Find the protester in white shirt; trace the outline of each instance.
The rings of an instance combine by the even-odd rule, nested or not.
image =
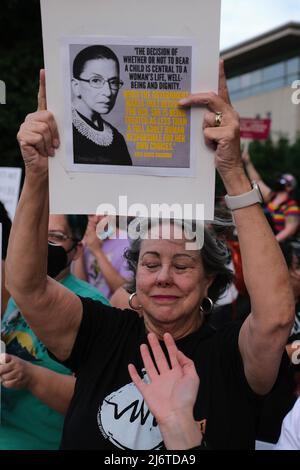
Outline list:
[[[282,425],[281,434],[278,442],[274,448],[274,450],[300,450],[300,399],[299,397],[293,408],[287,415],[284,420]]]

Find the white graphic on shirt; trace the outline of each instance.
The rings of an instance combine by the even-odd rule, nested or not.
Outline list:
[[[97,420],[99,428],[104,437],[109,440],[112,444],[124,450],[152,450],[161,448],[163,443],[161,434],[154,417],[150,412],[142,396],[132,382],[113,392],[104,399],[98,410]],[[144,374],[143,381],[150,383],[147,374]]]

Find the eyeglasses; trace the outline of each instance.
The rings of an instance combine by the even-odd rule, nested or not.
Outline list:
[[[69,239],[75,242],[76,241],[77,242],[78,240],[71,236],[69,236],[61,232],[57,231],[49,231],[48,234],[48,242],[53,245],[60,245],[64,242]]]
[[[110,88],[115,91],[119,89],[123,86],[124,82],[118,79],[114,78],[108,79],[109,80],[104,79],[100,74],[99,76],[93,77],[89,79],[77,78],[77,80],[89,83],[91,87],[98,89],[99,89],[103,88],[106,82],[107,82]]]

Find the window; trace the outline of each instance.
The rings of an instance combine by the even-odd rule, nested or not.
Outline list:
[[[263,80],[265,81],[274,80],[279,78],[284,77],[285,73],[285,66],[284,62],[282,62],[277,64],[266,67],[263,70]]]
[[[290,86],[294,80],[300,79],[300,57],[295,57],[288,60],[284,61],[235,77],[231,78],[228,82],[228,86],[232,100],[238,100],[286,86]]]
[[[239,89],[240,89],[240,83],[239,77],[237,77],[228,80],[228,86],[229,90],[233,92]]]
[[[280,88],[285,86],[285,81],[284,77],[280,78],[275,78],[277,79],[267,81],[262,84],[262,90],[265,91],[270,91],[275,89]]]
[[[252,85],[256,85],[262,82],[262,70],[257,70],[251,73],[251,83]]]
[[[287,75],[295,74],[299,73],[300,65],[300,61],[298,57],[291,59],[286,62],[286,67]]]
[[[250,78],[251,80],[251,76],[250,73],[246,73],[248,74],[241,75],[240,78],[240,84],[242,89],[247,88],[249,87],[251,83]]]

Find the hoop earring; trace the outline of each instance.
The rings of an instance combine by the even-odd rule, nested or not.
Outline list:
[[[137,296],[136,292],[132,293],[129,297],[129,301],[128,299],[129,307],[130,305],[131,309],[136,310],[140,310],[142,307],[142,305],[139,305],[136,307],[133,306],[133,300],[135,296]]]
[[[200,311],[206,315],[210,315],[212,312],[214,306],[214,302],[208,297],[205,297],[202,302],[201,306],[200,307]]]

